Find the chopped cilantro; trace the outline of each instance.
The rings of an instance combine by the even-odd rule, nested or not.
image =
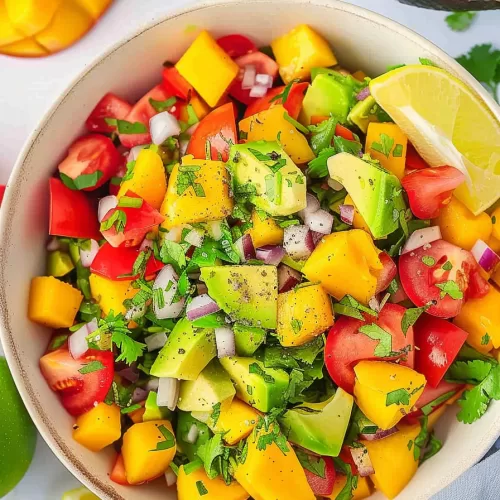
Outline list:
[[[118,133],[127,135],[130,134],[140,134],[149,132],[147,126],[140,122],[134,122],[132,123],[125,120],[118,119],[112,118],[105,118],[104,120],[108,125],[116,127]]]
[[[123,182],[132,179],[135,166],[136,162],[137,161],[133,160],[126,163],[126,172],[122,179]]]
[[[83,375],[91,373],[105,369],[105,367],[101,361],[95,360],[83,365],[83,367],[78,370],[80,374],[84,374]]]
[[[481,341],[481,345],[488,345],[490,341],[490,337],[488,333],[486,333],[482,336]]]
[[[394,139],[386,134],[381,132],[380,137],[380,142],[373,142],[371,145],[371,149],[375,151],[379,152],[388,158],[394,145]]]
[[[137,404],[135,404],[121,409],[121,413],[124,414],[128,414],[140,409],[141,407],[142,409],[141,405]]]
[[[164,240],[163,244],[160,251],[160,258],[164,264],[172,264],[178,273],[186,266],[186,258],[185,253],[183,248],[180,244],[170,240]]]
[[[90,174],[84,174],[80,175],[73,179],[64,173],[60,172],[60,177],[65,186],[73,190],[82,190],[87,188],[96,186],[96,185],[101,178],[103,174],[100,170],[96,170],[96,171]]]
[[[141,208],[143,204],[143,199],[138,197],[136,197],[122,196],[118,201],[118,207],[133,208]]]
[[[378,316],[377,312],[371,309],[364,306],[351,296],[350,295],[346,295],[337,303],[333,307],[335,312],[339,314],[351,317],[358,319],[363,320],[364,318],[361,312],[364,312],[372,316],[376,317]]]
[[[447,295],[451,297],[452,299],[457,300],[463,299],[463,293],[458,284],[454,280],[450,280],[445,282],[434,285],[441,290],[440,297],[442,299]]]
[[[476,12],[466,11],[461,11],[459,12],[454,12],[448,15],[445,20],[451,30],[460,32],[461,31],[466,31],[470,27],[474,20],[477,14]]]
[[[314,153],[317,155],[325,149],[330,147],[335,133],[337,121],[332,117],[316,125],[311,125],[307,128],[311,134],[310,141],[311,147]]]
[[[290,92],[292,87],[294,83],[299,82],[300,82],[300,79],[294,79],[287,84],[284,89],[283,92],[275,96],[269,101],[270,103],[275,102],[279,100],[281,100],[281,104],[285,104]]]
[[[303,468],[320,477],[324,479],[325,477],[325,472],[326,464],[323,458],[311,455],[300,449],[296,449],[295,451],[298,459],[301,464]]]
[[[493,225],[496,224],[496,216],[492,216],[491,219]]]
[[[189,187],[192,187],[194,194],[198,197],[206,197],[205,192],[203,186],[197,181],[197,177],[196,172],[202,168],[198,165],[181,165],[179,168],[179,173],[177,178],[176,189],[178,195],[181,196],[186,192]]]
[[[442,269],[446,271],[448,271],[452,270],[453,266],[451,262],[450,261],[447,261],[442,265]]]
[[[346,152],[351,154],[358,157],[361,151],[362,147],[361,142],[349,140],[339,136],[335,136],[333,140],[336,152],[339,153]]]
[[[265,193],[267,198],[272,202],[275,200],[275,177],[273,174],[269,174],[265,176],[266,193]]]
[[[197,489],[200,496],[203,496],[208,494],[208,491],[203,482],[204,481],[199,480],[195,482]]]
[[[280,450],[285,456],[290,450],[287,440],[285,436],[281,431],[279,425],[273,422],[271,430],[271,424],[263,424],[267,430],[271,431],[266,434],[261,432],[258,436],[257,445],[257,450],[262,451],[266,449],[268,445],[276,444]],[[260,417],[260,421],[265,420]],[[259,425],[255,428],[258,429]]]
[[[359,328],[359,332],[367,336],[373,340],[378,340],[379,342],[374,350],[374,355],[377,357],[387,357],[391,355],[392,349],[392,338],[391,334],[386,331],[376,324],[372,322],[372,324],[363,325],[363,326]]]
[[[302,327],[302,321],[299,320],[295,318],[291,320],[291,325],[294,332],[297,336],[299,334]]]
[[[124,232],[125,226],[127,221],[127,217],[125,212],[119,209],[116,209],[109,218],[102,221],[100,227],[100,231],[106,231],[110,229],[114,226],[117,233]]]
[[[309,134],[309,132],[308,128],[303,125],[299,122],[289,115],[287,111],[286,110],[283,114],[283,118],[296,128],[298,130],[304,134]]]
[[[263,378],[264,382],[269,384],[273,384],[275,383],[275,379],[270,375],[265,372],[265,370],[257,363],[255,362],[249,365],[249,373],[251,374],[255,374]]]
[[[149,102],[154,109],[158,112],[162,112],[171,107],[175,104],[177,100],[176,97],[170,97],[163,101],[158,101],[152,98],[149,98]]]
[[[455,391],[450,391],[444,394],[443,394],[425,405],[421,407],[421,410],[424,415],[429,415],[435,408],[439,406],[450,398],[455,394]]]
[[[402,157],[403,155],[403,149],[404,149],[402,144],[396,144],[394,148],[392,153],[393,157]]]
[[[333,147],[327,147],[319,152],[318,156],[312,160],[308,163],[308,167],[307,174],[312,178],[322,178],[327,176],[328,174],[327,160],[332,156],[336,154],[336,149]]]
[[[161,451],[169,449],[175,446],[175,439],[173,434],[168,428],[163,425],[159,425],[158,428],[164,439],[158,442],[156,448],[149,451]]]
[[[401,322],[401,328],[405,336],[407,335],[408,329],[414,325],[423,312],[429,309],[430,305],[426,305],[421,307],[416,308],[412,308],[406,309]]]
[[[427,58],[419,58],[419,60],[422,66],[423,65],[437,67],[439,66],[436,64],[431,60]]]
[[[448,380],[464,383],[477,384],[483,381],[489,374],[492,368],[492,363],[487,361],[476,359],[464,361],[458,360],[453,363],[448,370],[446,376]]]

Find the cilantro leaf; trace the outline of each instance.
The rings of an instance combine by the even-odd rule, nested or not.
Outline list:
[[[249,365],[249,373],[258,375],[263,378],[263,379],[265,383],[274,384],[275,380],[272,376],[265,372],[265,370],[256,362],[255,362]]]
[[[175,439],[173,434],[168,428],[163,425],[158,425],[158,429],[161,433],[164,439],[158,442],[156,448],[149,451],[161,451],[169,449],[175,446]]]
[[[220,433],[216,433],[214,436],[201,446],[199,447],[197,452],[199,457],[202,459],[207,476],[211,479],[213,479],[221,473],[217,458],[223,456],[225,447],[222,439],[224,434]]]
[[[163,101],[159,101],[152,98],[149,98],[149,102],[154,109],[159,113],[171,107],[175,104],[177,100],[176,97],[170,97]]]
[[[487,86],[493,95],[497,84],[500,82],[500,50],[494,49],[491,44],[481,44],[473,47],[468,53],[457,58],[457,61],[478,80]]]
[[[279,99],[281,104],[285,104],[290,92],[292,87],[294,83],[300,82],[300,79],[294,79],[288,83],[285,87],[282,93],[279,94],[275,96],[271,99],[269,101],[270,103],[275,102],[277,102]]]
[[[482,336],[481,341],[481,345],[488,345],[490,341],[490,337],[488,333],[486,333]]]
[[[65,186],[73,190],[82,190],[87,188],[96,186],[96,185],[101,178],[103,174],[100,170],[96,170],[96,171],[90,174],[84,174],[80,175],[73,179],[64,173],[60,172],[60,177]]]
[[[461,11],[459,12],[454,12],[446,17],[445,20],[451,30],[459,32],[462,31],[466,31],[470,27],[474,20],[477,14],[476,12],[466,11]]]
[[[147,126],[140,122],[129,122],[125,120],[118,119],[112,118],[105,118],[104,120],[108,125],[116,127],[118,134],[140,134],[149,132]]]
[[[360,142],[356,141],[349,140],[339,136],[335,136],[333,140],[334,142],[335,149],[337,153],[347,152],[355,156],[359,156],[360,151],[361,153],[362,146]]]
[[[457,300],[463,299],[463,293],[458,284],[454,280],[450,280],[442,283],[437,283],[435,286],[441,290],[440,297],[442,299],[447,295],[451,297],[452,299]]]
[[[447,379],[459,382],[465,382],[473,384],[477,384],[483,381],[489,374],[492,368],[492,364],[486,361],[475,359],[477,360],[461,361],[455,361],[448,370],[446,375]]]
[[[380,142],[373,142],[371,145],[371,149],[375,151],[379,152],[388,158],[392,149],[394,145],[394,139],[386,134],[381,132],[380,137]]]
[[[325,460],[321,457],[314,456],[307,453],[300,449],[295,449],[296,455],[303,468],[320,477],[324,479],[325,477],[325,471],[326,465]]]
[[[212,406],[212,410],[211,417],[213,424],[214,428],[217,424],[218,420],[220,416],[221,410],[221,403],[219,402]]]
[[[386,407],[394,404],[398,405],[402,404],[405,405],[409,405],[410,401],[410,394],[405,388],[401,388],[387,393],[386,400]]]
[[[115,210],[110,217],[102,221],[100,225],[100,231],[106,231],[110,229],[114,226],[117,233],[124,232],[127,220],[127,217],[125,212],[119,209],[115,209]]]
[[[345,485],[340,492],[336,495],[336,500],[351,500],[353,497],[353,493],[357,486],[358,476],[353,476],[351,466],[338,457],[334,457],[333,459],[336,469],[340,471],[346,476],[347,476]]]
[[[330,157],[336,154],[336,149],[333,147],[327,147],[319,152],[318,156],[312,160],[308,163],[308,167],[307,174],[312,178],[320,178],[328,176],[328,171],[327,162]]]
[[[299,334],[302,327],[302,321],[299,320],[295,318],[294,317],[291,321],[291,325],[294,332],[297,336]]]
[[[203,482],[204,481],[199,480],[195,482],[197,489],[200,496],[203,496],[209,493],[205,486]]]
[[[374,355],[378,357],[387,357],[391,355],[392,349],[392,338],[391,334],[381,328],[381,327],[374,323],[365,325],[359,328],[359,332],[364,334],[373,340],[377,340],[379,341],[377,345],[374,350]]]
[[[105,366],[100,361],[96,360],[88,363],[78,370],[80,374],[84,374],[83,375],[91,373],[105,369]]]
[[[332,117],[316,125],[310,125],[308,128],[311,133],[310,142],[313,152],[317,155],[325,149],[330,147],[335,133],[337,123],[336,119]]]
[[[456,391],[450,391],[446,393],[445,393],[421,407],[421,410],[424,415],[428,415],[437,407],[449,399],[454,395]]]
[[[434,266],[436,262],[434,258],[431,256],[424,255],[421,259],[424,264],[429,267],[430,267]]]
[[[257,450],[261,451],[265,450],[267,446],[274,444],[278,445],[277,446],[284,455],[290,451],[287,440],[285,436],[281,431],[279,426],[277,423],[273,423],[271,427],[268,423],[267,430],[271,429],[269,433],[265,434],[261,432],[258,436],[257,445]]]
[[[172,264],[177,272],[182,272],[181,271],[186,265],[186,258],[185,253],[183,248],[180,244],[170,240],[164,240],[163,244],[160,251],[160,258],[164,264]]]
[[[414,325],[423,312],[424,312],[431,306],[426,305],[421,307],[415,308],[410,308],[406,310],[403,316],[401,323],[401,328],[405,336],[407,335],[408,329]]]
[[[435,437],[433,430],[429,435],[429,439],[427,444],[426,449],[420,461],[421,465],[424,462],[429,459],[440,451],[443,445],[442,441]]]

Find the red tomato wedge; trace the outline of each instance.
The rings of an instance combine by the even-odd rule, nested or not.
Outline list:
[[[126,472],[123,457],[120,452],[116,457],[110,476],[110,479],[114,482],[121,485],[129,485],[126,475]]]
[[[233,144],[238,143],[237,138],[234,105],[232,103],[228,103],[213,110],[204,118],[199,123],[190,140],[187,149],[186,154],[191,154],[198,159],[205,159],[206,144],[209,140],[211,151],[211,160],[219,160],[219,153],[222,157],[222,161],[227,161],[229,153],[229,143],[231,140]]]
[[[128,154],[123,155],[119,155],[121,156],[120,162],[114,175],[111,180],[109,184],[109,194],[116,196],[119,192],[120,186],[122,179],[125,175],[127,170],[126,166],[127,162]]]
[[[433,387],[437,387],[443,378],[446,372],[454,360],[466,340],[468,335],[465,331],[451,323],[443,319],[424,314],[418,320],[414,326],[415,343],[416,347],[415,360],[415,367],[417,371],[425,376],[428,383]]]
[[[450,201],[454,189],[464,182],[465,178],[464,174],[454,167],[446,166],[435,168],[428,168],[415,171],[403,177],[402,184],[408,196],[411,210],[414,215],[421,219],[436,218],[439,214],[440,209]]]
[[[279,86],[268,90],[266,95],[260,98],[258,98],[252,101],[245,110],[244,117],[245,118],[266,110],[270,108],[274,104],[281,103],[281,98],[274,99],[285,90],[285,86]]]
[[[185,101],[188,101],[191,95],[195,92],[194,87],[189,84],[174,66],[170,66],[163,69],[163,86],[171,95],[179,98]]]
[[[237,58],[235,61],[242,70],[248,65],[253,65],[256,69],[256,74],[266,74],[270,75],[275,79],[278,73],[278,66],[276,62],[268,56],[261,52],[254,52]],[[229,94],[239,101],[247,105],[254,101],[256,98],[250,97],[250,89],[242,89],[241,84],[243,70],[240,75],[234,81],[229,88]]]
[[[131,247],[139,245],[149,231],[156,227],[164,221],[164,217],[155,209],[144,200],[143,201],[141,207],[137,208],[127,207],[117,207],[109,211],[105,216],[101,224],[114,216],[115,212],[120,211],[125,214],[123,231],[117,231],[115,223],[109,229],[102,231],[102,236],[114,247]],[[131,191],[127,191],[126,196],[130,197],[141,198]]]
[[[430,303],[434,304],[426,311],[429,315],[445,318],[451,318],[458,315],[466,298],[478,298],[486,295],[489,289],[489,285],[481,276],[479,267],[471,253],[443,240],[439,240],[399,256],[399,275],[403,287],[410,300],[419,308]]]
[[[397,275],[397,268],[395,263],[389,255],[385,252],[381,252],[379,255],[379,258],[383,266],[383,268],[380,272],[377,279],[377,284],[375,292],[377,294],[386,289],[392,281]]]
[[[82,189],[86,191],[95,190],[109,180],[116,172],[121,161],[121,156],[116,148],[110,138],[99,134],[89,134],[78,139],[69,147],[68,154],[64,160],[58,166],[59,172],[66,175],[73,180],[82,175],[90,175],[100,171],[100,176],[95,185]]]
[[[352,457],[352,455],[348,446],[347,445],[343,445],[340,452],[339,457],[345,464],[349,465],[351,469],[351,473],[354,475],[358,475],[359,472],[357,467]]]
[[[125,119],[125,118],[130,112],[132,108],[131,104],[112,93],[107,93],[97,104],[87,119],[85,123],[89,132],[111,133],[116,129],[114,127],[107,124],[105,118]]]
[[[309,485],[316,496],[326,496],[332,493],[336,477],[336,474],[333,459],[327,456],[321,457],[315,457],[311,456],[311,460],[322,458],[325,463],[324,477],[319,476],[312,472],[304,468],[304,472]]]
[[[257,51],[256,45],[247,37],[243,35],[239,34],[232,34],[221,37],[216,40],[218,45],[232,58],[237,58]]]
[[[104,401],[113,381],[114,371],[114,361],[112,352],[91,349],[81,358],[77,360],[73,359],[66,346],[43,355],[40,361],[40,367],[42,374],[53,391],[60,395],[62,404],[71,415],[76,416],[83,414],[93,408],[95,404]],[[79,371],[91,362],[99,362],[102,368],[83,374]]]
[[[6,186],[4,185],[0,185],[0,206],[1,204],[2,203],[5,192]]]
[[[72,190],[65,186],[61,180],[56,178],[49,179],[50,199],[50,210],[49,233],[51,235],[74,238],[93,239],[97,240],[101,239],[96,208],[83,192]]]
[[[139,275],[131,276],[133,266],[141,252],[136,248],[121,247],[115,248],[108,243],[106,243],[101,246],[90,267],[91,272],[115,281],[136,279]],[[147,262],[144,275],[148,278],[152,276],[165,266],[151,254]]]
[[[420,170],[425,168],[429,168],[429,165],[423,160],[414,147],[409,141],[407,145],[406,162],[406,169],[411,170]]]
[[[347,128],[340,124],[336,125],[335,135],[351,141],[355,141],[356,139],[353,132]]]
[[[352,395],[354,386],[355,376],[353,368],[356,363],[362,360],[392,360],[401,359],[401,364],[413,368],[414,364],[414,352],[413,327],[409,328],[405,336],[401,328],[401,322],[406,309],[400,305],[386,303],[378,317],[364,315],[365,321],[341,315],[328,334],[325,349],[325,362],[328,372],[335,383]],[[375,356],[375,349],[379,344],[379,340],[374,340],[364,333],[359,332],[360,327],[374,324],[392,336],[392,356],[380,357]]]

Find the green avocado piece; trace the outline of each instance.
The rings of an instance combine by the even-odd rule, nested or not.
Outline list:
[[[148,394],[145,404],[145,411],[143,415],[143,421],[161,420],[165,419],[170,420],[172,413],[168,408],[164,407],[159,407],[157,403],[157,393],[151,390]]]
[[[25,474],[32,460],[36,443],[36,430],[17,390],[5,359],[0,356],[0,393],[1,397],[0,424],[0,497],[4,496],[15,487]]]
[[[381,167],[376,161],[365,161],[348,153],[341,153],[328,158],[328,166],[330,177],[342,184],[352,198],[354,204],[366,222],[372,234],[375,239],[382,238],[392,233],[399,227],[401,214],[407,209],[403,198],[401,184],[397,177]]]
[[[151,375],[158,377],[170,377],[185,380],[195,380],[201,372],[216,355],[216,349],[214,328],[196,328],[187,318],[183,318],[176,323],[165,344],[159,353],[150,371]]]
[[[190,413],[179,411],[177,413],[176,438],[176,443],[178,451],[180,451],[188,457],[189,461],[194,461],[197,457],[197,450],[209,440],[211,436],[210,430],[207,425],[192,417]],[[188,433],[194,424],[198,430],[198,435],[196,441],[190,444],[187,440]]]
[[[180,410],[188,412],[195,412],[199,411],[206,412],[210,412],[215,404],[233,400],[235,394],[235,390],[230,378],[226,372],[221,366],[218,360],[214,359],[208,365],[198,376],[196,380],[182,381],[180,387],[179,398],[177,406]]]
[[[340,453],[349,422],[353,405],[353,397],[339,387],[334,395],[326,401],[319,403],[304,403],[286,412],[279,420],[283,430],[289,441],[320,455],[336,457]]]
[[[236,144],[231,146],[227,165],[232,174],[233,184],[233,191],[236,197],[244,196],[253,204],[267,213],[274,216],[284,216],[293,214],[306,207],[306,177],[276,141],[256,141],[243,144]]]
[[[284,370],[271,368],[266,368],[261,362],[254,358],[238,357],[225,357],[220,360],[220,363],[230,376],[236,387],[236,393],[238,398],[246,402],[260,411],[267,412],[273,408],[283,406],[285,402],[284,397],[289,384],[289,375]]]
[[[64,276],[74,269],[74,265],[72,260],[69,254],[59,250],[58,250],[47,253],[47,274],[50,276],[59,277]]]
[[[252,327],[236,323],[233,326],[233,330],[235,337],[236,352],[240,356],[252,356],[261,344],[265,341],[266,336],[266,332],[263,328]]]
[[[260,266],[241,265],[237,266],[226,266],[206,267],[201,269],[201,280],[205,282],[210,296],[229,317],[232,321],[236,321],[246,325],[270,329],[275,329],[277,322],[277,306],[278,292],[277,271],[276,267],[264,265]]]
[[[371,95],[363,100],[356,103],[350,112],[347,119],[349,123],[357,125],[362,132],[366,134],[370,122],[388,122],[392,121],[389,116],[376,102],[374,98]]]

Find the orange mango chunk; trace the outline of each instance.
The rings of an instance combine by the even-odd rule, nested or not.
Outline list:
[[[255,248],[259,248],[268,245],[280,245],[283,243],[284,229],[278,226],[274,219],[270,217],[262,220],[257,212],[255,210],[252,214],[252,222],[253,226],[247,231],[250,235]]]

